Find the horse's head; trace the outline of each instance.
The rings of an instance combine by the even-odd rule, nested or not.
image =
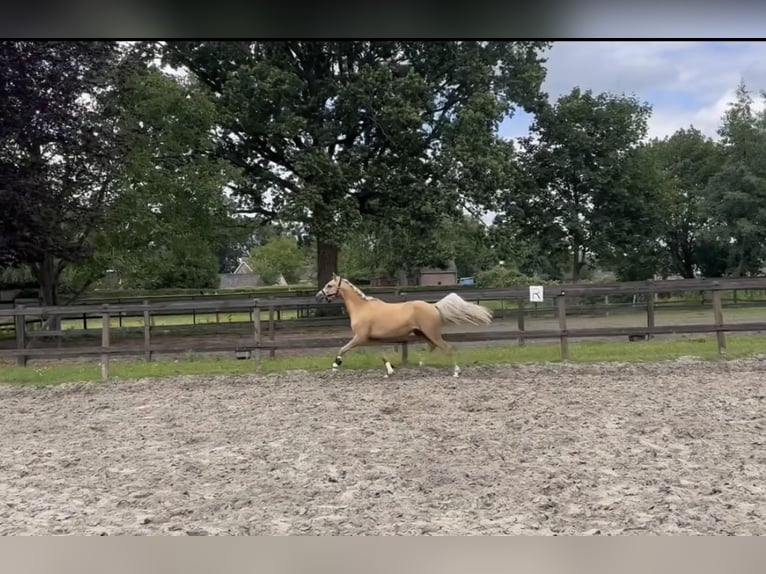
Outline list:
[[[327,282],[323,288],[316,293],[316,298],[321,301],[330,301],[339,296],[341,289],[341,285],[343,281],[343,278],[333,273],[331,280]]]

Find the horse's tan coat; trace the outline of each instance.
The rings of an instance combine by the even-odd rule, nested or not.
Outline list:
[[[436,304],[420,300],[390,303],[365,295],[349,281],[334,274],[333,277],[317,295],[328,297],[341,296],[349,315],[353,338],[340,349],[332,368],[337,368],[341,363],[341,357],[350,349],[374,340],[398,338],[414,334],[421,336],[426,339],[430,351],[437,347],[452,357],[452,346],[442,338],[442,329],[445,319]],[[475,317],[469,321],[458,317],[453,322],[490,322],[486,317]],[[478,306],[463,301],[457,297],[459,307],[478,308]],[[392,372],[390,363],[384,354],[383,358],[388,374]],[[455,363],[455,377],[459,372],[459,367]]]

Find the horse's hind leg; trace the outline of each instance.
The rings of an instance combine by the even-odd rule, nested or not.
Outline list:
[[[429,340],[426,341],[427,347],[427,351],[428,353],[432,353],[436,347],[436,345]],[[421,356],[419,362],[419,366],[423,366],[424,365],[424,361],[423,359],[426,353],[426,352],[425,348],[421,354]]]
[[[453,362],[454,365],[453,374],[454,377],[459,377],[461,371],[458,365],[457,360],[455,357],[455,350],[454,346],[450,344],[441,337],[441,334],[438,335],[438,341],[435,341],[436,345],[443,351],[444,351]]]
[[[419,365],[421,368],[424,364],[424,358],[427,353],[432,353],[436,346],[426,335],[421,329],[414,329],[413,334],[421,338],[426,342],[427,348],[420,351],[419,360]]]
[[[453,376],[458,377],[461,371],[454,356],[454,347],[443,338],[439,329],[434,328],[429,330],[422,330],[423,334],[428,340],[432,347],[437,347],[453,360],[454,364]]]

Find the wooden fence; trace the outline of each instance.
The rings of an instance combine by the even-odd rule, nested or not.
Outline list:
[[[103,377],[108,378],[110,356],[141,356],[149,362],[155,354],[219,352],[233,353],[239,358],[251,358],[259,365],[264,351],[272,356],[280,349],[338,348],[348,341],[348,336],[310,336],[277,341],[277,316],[280,311],[300,307],[311,309],[340,305],[340,303],[323,304],[310,297],[270,298],[149,302],[58,307],[22,306],[11,309],[0,309],[0,319],[12,318],[15,332],[15,349],[0,349],[0,358],[15,357],[19,365],[26,365],[30,359],[51,359],[73,357],[100,356]],[[530,339],[559,339],[562,360],[569,359],[569,343],[572,338],[607,337],[650,338],[656,335],[673,334],[716,333],[719,353],[726,353],[726,332],[749,332],[766,330],[766,322],[748,322],[725,325],[721,295],[723,291],[766,290],[766,277],[758,278],[707,280],[684,280],[617,283],[599,285],[583,284],[544,286],[544,300],[553,302],[552,310],[558,322],[557,329],[529,330],[525,326],[533,304],[529,302],[529,288],[460,290],[461,297],[478,302],[503,300],[515,302],[516,329],[447,333],[444,338],[453,342],[505,341],[516,340],[520,346]],[[231,341],[197,340],[190,342],[158,343],[153,335],[152,319],[160,315],[198,313],[229,313],[244,312],[250,317],[247,330],[240,330],[242,336],[234,345]],[[568,302],[580,298],[607,298],[623,295],[643,296],[647,324],[637,327],[568,328],[567,319],[572,314]],[[685,293],[690,292],[708,293],[713,307],[710,324],[676,325],[655,325],[656,297],[661,293]],[[52,318],[100,318],[100,345],[62,346],[62,339],[91,330],[51,329],[38,332],[28,331],[29,321],[41,321]],[[143,342],[136,344],[114,345],[112,320],[114,318],[140,317]],[[381,299],[391,301],[418,299],[436,301],[451,291],[439,291],[377,295]],[[402,339],[380,340],[372,344],[395,344],[401,346],[402,362],[407,362],[409,344],[423,340],[408,336]],[[29,342],[37,337],[56,341],[56,346],[30,347]],[[329,319],[327,324],[347,324],[347,318]]]

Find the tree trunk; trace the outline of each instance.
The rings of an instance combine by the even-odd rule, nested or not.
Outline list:
[[[31,266],[39,287],[43,306],[54,306],[58,305],[58,290],[60,274],[56,260],[52,255],[45,255],[42,261]],[[44,330],[57,330],[60,324],[60,316],[55,316],[51,317],[45,316],[41,318]]]
[[[336,245],[324,242],[318,238],[317,243],[317,275],[318,289],[323,288],[326,283],[332,278],[332,274],[338,271],[337,267],[338,259],[339,249]],[[341,307],[326,307],[322,306],[317,308],[315,314],[317,317],[338,316],[342,315],[343,311]]]
[[[742,239],[739,246],[739,252],[738,261],[735,273],[735,277],[741,277],[745,276],[745,264],[747,253],[747,248],[746,243],[744,239]]]
[[[399,286],[404,286],[404,287],[408,286],[408,281],[409,271],[405,269],[401,269],[396,272],[397,284]]]
[[[689,258],[682,261],[682,277],[686,279],[694,279],[695,275],[693,267],[693,261]]]
[[[32,266],[33,272],[37,281],[39,286],[43,306],[53,306],[57,305],[58,301],[57,291],[58,285],[55,259],[49,255],[45,255],[42,261]]]
[[[578,282],[583,263],[580,259],[580,255],[581,251],[578,245],[574,250],[572,261],[572,282]]]
[[[682,238],[678,240],[671,240],[669,247],[669,251],[671,259],[672,268],[685,279],[691,279],[695,277],[694,270],[694,262],[695,256],[692,244],[693,240]]]
[[[695,242],[694,238],[690,237],[689,233],[686,233],[681,249],[682,257],[682,276],[686,279],[693,279],[695,276],[694,270],[695,252]]]
[[[320,289],[332,278],[332,274],[337,271],[339,249],[337,246],[318,240],[317,243],[317,278],[318,288]]]

